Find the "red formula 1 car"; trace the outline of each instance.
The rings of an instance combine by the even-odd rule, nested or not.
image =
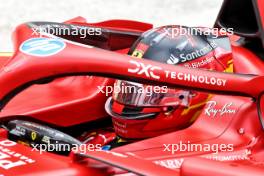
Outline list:
[[[216,23],[216,27],[233,28],[235,35],[231,36],[233,64],[235,74],[182,67],[128,56],[126,54],[133,43],[140,37],[142,33],[152,28],[151,24],[122,20],[113,20],[90,24],[80,17],[68,21],[64,23],[30,22],[17,27],[13,35],[15,52],[9,57],[7,52],[0,58],[0,117],[1,121],[0,136],[0,174],[5,176],[14,175],[118,175],[216,175],[220,176],[249,175],[263,175],[264,135],[264,101],[263,96],[264,86],[263,67],[263,44],[264,4],[261,0],[256,1],[246,0],[242,2],[237,0],[229,1],[225,0]],[[88,138],[99,143],[113,137],[111,132],[99,138],[89,132],[111,128],[111,120],[104,109],[108,96],[99,92],[98,86],[110,86],[114,84],[115,79],[119,79],[147,84],[180,88],[210,93],[210,102],[216,103],[204,106],[198,117],[190,126],[150,138],[127,142],[112,149],[103,148],[87,144],[85,150],[80,147],[62,151],[54,149],[42,151],[39,145],[47,143],[51,146],[56,144],[83,145],[82,137],[87,140],[85,133],[89,133]],[[89,37],[53,35],[38,29],[39,25],[48,27],[54,31],[59,28],[76,29],[88,29],[95,33],[97,28],[101,30],[101,35],[93,35]],[[184,79],[189,77],[194,79]]]

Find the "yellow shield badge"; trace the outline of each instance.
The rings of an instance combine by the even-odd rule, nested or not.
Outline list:
[[[31,139],[34,141],[37,137],[37,133],[33,131],[32,133],[31,131]]]

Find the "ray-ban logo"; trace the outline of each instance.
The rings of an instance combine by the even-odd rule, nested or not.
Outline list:
[[[233,103],[232,102],[224,104],[222,107],[217,107],[217,102],[215,101],[209,101],[208,100],[207,105],[205,109],[205,114],[211,117],[212,116],[214,117],[219,114],[221,116],[227,114],[235,114],[236,112],[236,111],[233,106]]]

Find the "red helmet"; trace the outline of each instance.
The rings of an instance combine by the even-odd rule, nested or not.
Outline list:
[[[164,86],[154,86],[141,84],[134,82],[120,80],[116,80],[112,97],[107,100],[105,107],[106,111],[112,118],[114,128],[116,133],[123,138],[131,138],[135,139],[152,137],[173,131],[185,128],[193,123],[210,97],[209,94],[193,91],[177,89],[171,89]],[[232,72],[232,53],[228,36],[219,36],[215,32],[210,29],[200,28],[192,28],[180,26],[163,26],[146,32],[134,43],[128,54],[138,58],[146,59],[169,64],[181,65],[186,67],[201,68],[220,71],[227,71]]]

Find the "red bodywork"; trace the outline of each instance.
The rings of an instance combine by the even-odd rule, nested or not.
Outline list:
[[[2,112],[0,116],[19,115],[30,116],[38,120],[59,126],[70,126],[102,118],[107,116],[104,109],[104,104],[107,98],[104,93],[99,93],[99,90],[97,86],[105,86],[113,84],[113,80],[108,78],[98,77],[75,77],[77,76],[61,79],[57,79],[49,84],[43,85],[35,85],[29,88],[20,94],[8,104],[6,108]],[[140,33],[151,28],[152,25],[143,23],[123,20],[112,20],[114,21],[109,21],[93,24],[99,27],[107,26],[108,30],[114,28],[123,31],[128,28],[128,29]],[[20,37],[14,40],[22,41],[23,36],[33,33],[31,30],[23,25],[17,28],[17,32],[14,34]],[[83,25],[88,23],[81,23],[84,19],[80,17],[72,21],[68,21],[68,23]],[[28,96],[32,98],[28,105],[23,103],[28,100]],[[128,49],[122,49],[117,52],[126,53]],[[127,40],[127,45],[130,46],[133,41]],[[120,41],[112,41],[116,43]],[[16,47],[20,44],[16,43]],[[88,106],[90,110],[86,110]],[[27,30],[28,34],[25,34]],[[38,96],[40,95],[46,95],[44,96]],[[60,89],[60,91],[56,90]]]
[[[116,52],[90,47],[85,47],[66,42],[66,48],[55,55],[42,58],[25,54],[16,49],[12,58],[2,57],[0,61],[2,68],[0,74],[0,99],[2,103],[0,114],[1,121],[21,117],[57,126],[66,127],[103,118],[108,118],[103,108],[106,98],[104,94],[98,93],[97,85],[111,85],[114,81],[108,78],[88,76],[82,75],[98,75],[106,77],[111,77],[150,83],[206,91],[219,94],[232,94],[230,95],[213,95],[210,101],[216,101],[218,109],[231,101],[236,114],[217,115],[213,118],[206,115],[206,107],[193,125],[186,129],[122,146],[110,151],[91,151],[82,155],[72,152],[69,157],[48,153],[41,154],[24,145],[14,143],[7,140],[7,131],[1,128],[0,151],[0,173],[6,176],[11,175],[106,175],[128,171],[138,174],[147,175],[190,175],[194,176],[215,175],[219,176],[236,175],[263,175],[264,171],[263,165],[264,161],[264,142],[263,127],[259,118],[255,100],[263,93],[264,85],[259,83],[264,82],[263,71],[264,64],[261,59],[248,49],[233,44],[234,73],[249,74],[244,75],[220,73],[202,70],[189,69],[182,67],[162,64],[145,60],[139,61],[124,54],[133,41],[132,38],[121,47],[118,40],[110,44],[115,48]],[[164,148],[170,144],[178,144],[182,142],[196,144],[233,144],[235,151],[222,152],[215,155],[210,152],[178,152],[174,153]],[[128,31],[139,34],[153,27],[148,24],[124,21],[108,21],[103,23],[87,24],[114,30]],[[179,73],[196,75],[211,78],[226,80],[225,85],[213,85],[176,79],[166,76],[166,73],[175,71]],[[32,35],[32,31],[23,23],[16,30],[14,34],[15,49],[28,38],[37,37]],[[155,75],[160,76],[160,80],[147,75],[128,72],[128,69],[135,69],[135,62],[142,66],[150,65],[160,68],[155,70]],[[20,86],[33,81],[43,80],[43,78],[57,78],[48,84],[34,85],[24,90],[13,92]],[[77,18],[66,23],[85,24],[82,18]],[[13,98],[14,93],[20,93]]]

